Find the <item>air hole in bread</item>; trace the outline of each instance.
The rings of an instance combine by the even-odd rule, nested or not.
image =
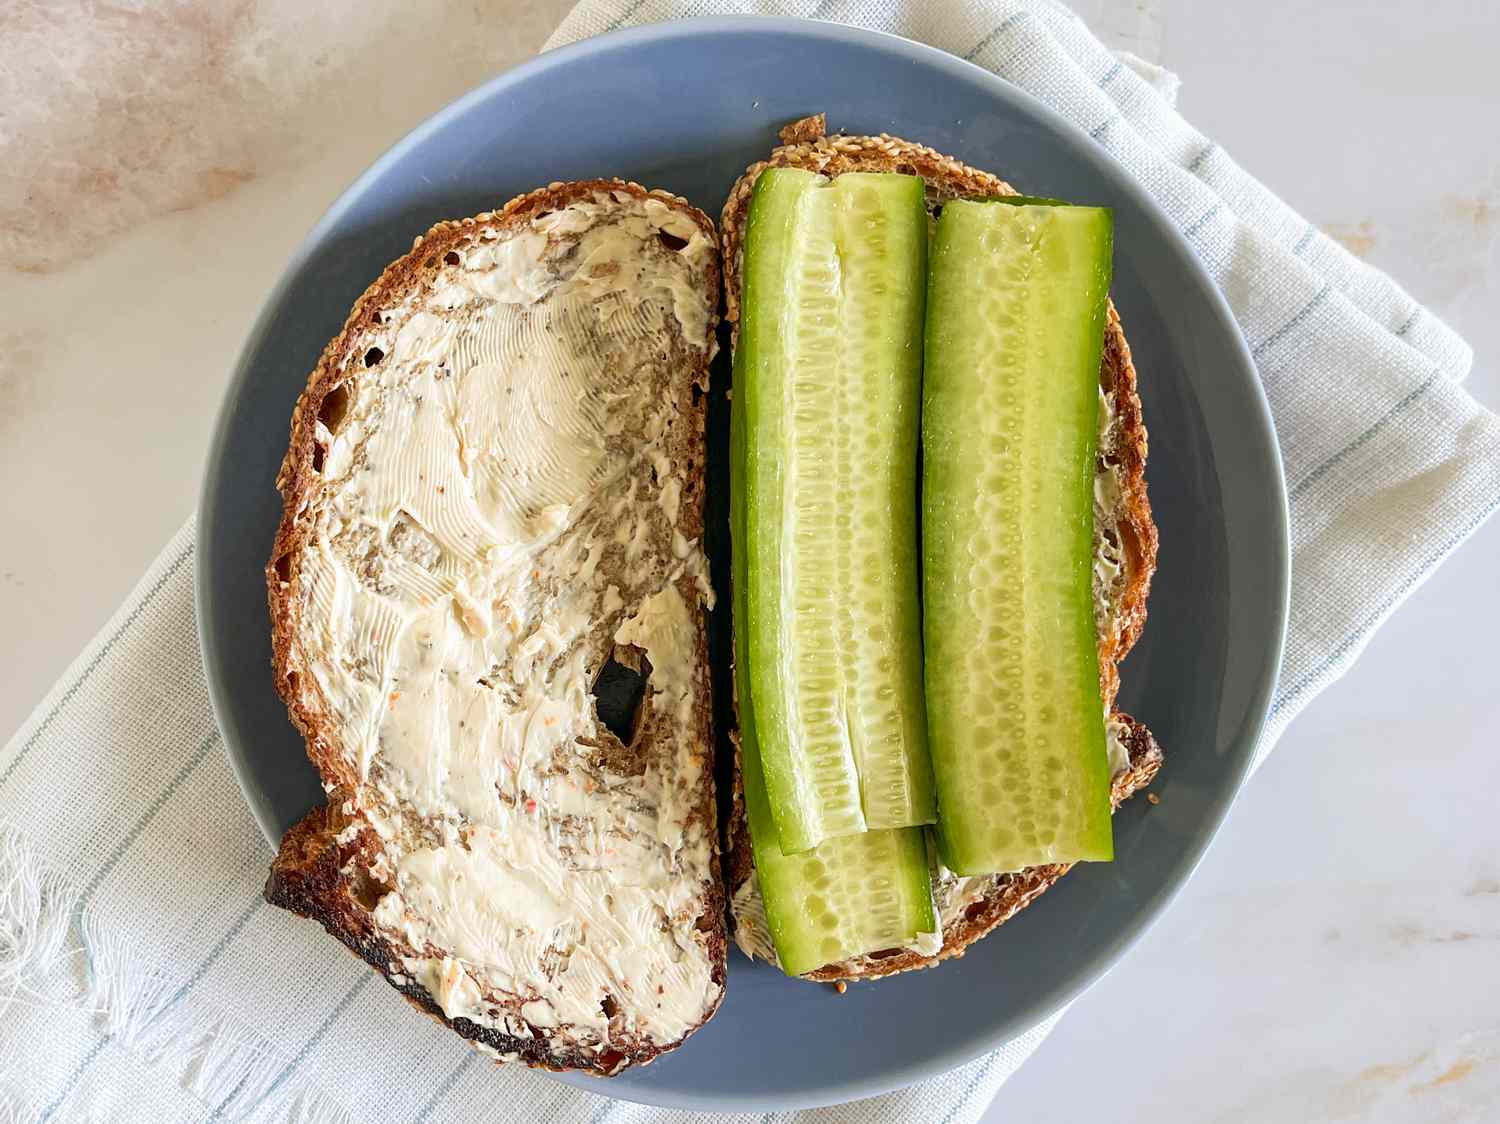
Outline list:
[[[970,923],[978,919],[984,911],[986,903],[982,901],[978,901],[968,906],[964,913],[964,919]]]
[[[618,1005],[613,997],[607,994],[601,999],[600,1006],[601,1010],[606,1017],[612,1019],[618,1010]]]
[[[462,263],[459,254],[455,251],[450,251],[445,254],[443,259],[446,264],[456,266]]]
[[[281,582],[287,584],[290,580],[290,554],[284,554],[275,559],[273,566],[274,571]]]
[[[376,879],[367,871],[354,864],[348,888],[350,896],[367,912],[374,912],[381,898],[391,889]]]
[[[372,347],[365,352],[364,360],[365,366],[369,368],[373,367],[383,360],[385,353],[380,347]]]
[[[643,700],[651,671],[649,663],[636,649],[618,646],[599,671],[592,688],[598,720],[626,746],[631,745],[639,728]]]
[[[311,460],[311,466],[314,472],[321,473],[326,455],[326,450],[323,444],[315,442],[313,448]]]
[[[888,949],[878,950],[867,954],[867,958],[873,960],[880,960],[889,958],[903,954],[906,950],[899,948],[892,948]]]
[[[598,1056],[597,1065],[600,1071],[607,1074],[612,1074],[625,1059],[625,1055],[621,1052],[616,1050],[605,1050]]]
[[[350,393],[346,384],[341,383],[326,393],[319,406],[318,419],[330,433],[336,434],[347,416],[350,403]],[[368,366],[368,352],[366,362]]]
[[[688,240],[679,237],[664,230],[657,230],[657,239],[669,250],[673,252],[681,252],[688,244]]]

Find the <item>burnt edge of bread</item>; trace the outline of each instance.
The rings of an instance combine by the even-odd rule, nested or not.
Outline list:
[[[401,972],[396,949],[373,930],[366,911],[352,905],[376,888],[356,886],[344,869],[364,869],[357,864],[379,845],[365,838],[364,828],[356,841],[340,846],[336,838],[346,824],[335,805],[316,808],[287,832],[264,887],[265,901],[318,923],[362,959],[418,1009],[442,1022],[468,1041],[502,1054],[515,1054],[528,1065],[559,1071],[567,1068],[598,1069],[607,1059],[591,1060],[579,1054],[566,1055],[560,1066],[554,1051],[543,1048],[543,1038],[521,1039],[476,1024],[466,1018],[448,1019],[426,989]],[[369,908],[375,903],[366,896]]]
[[[1113,808],[1151,782],[1163,762],[1163,753],[1147,728],[1114,708],[1119,685],[1118,665],[1138,639],[1146,618],[1149,589],[1156,566],[1158,535],[1152,516],[1144,478],[1148,443],[1130,350],[1113,300],[1109,300],[1101,365],[1100,388],[1113,395],[1118,420],[1116,446],[1099,454],[1120,467],[1123,487],[1116,516],[1122,539],[1120,546],[1131,561],[1130,578],[1121,594],[1111,631],[1099,637],[1101,694],[1110,715],[1126,723],[1130,766],[1112,780]],[[755,182],[764,170],[774,167],[796,167],[832,176],[855,171],[894,172],[920,176],[924,181],[929,212],[948,200],[1020,194],[1007,182],[930,148],[886,134],[875,136],[826,135],[826,117],[821,112],[786,125],[779,133],[782,143],[764,160],[753,163],[733,186],[720,215],[720,230],[726,313],[733,340],[737,343],[744,230]],[[1069,865],[1048,865],[1002,876],[996,888],[973,905],[955,935],[945,934],[941,951],[931,958],[907,949],[875,954],[822,968],[801,978],[823,981],[870,979],[931,966],[964,953],[968,946],[1020,911],[1067,872]],[[733,806],[727,831],[726,880],[731,896],[754,870],[735,739]]]
[[[604,1053],[594,1060],[579,1052],[558,1053],[543,1044],[548,1040],[540,1032],[525,1040],[475,1023],[466,1018],[449,1019],[427,990],[403,972],[397,959],[402,953],[372,929],[368,912],[382,888],[375,884],[359,884],[344,871],[364,871],[379,845],[368,828],[361,828],[355,840],[340,844],[337,837],[349,823],[339,810],[340,804],[332,803],[312,811],[286,833],[263,890],[266,902],[315,921],[371,967],[416,1008],[454,1031],[473,1046],[502,1055],[511,1055],[528,1066],[555,1071],[580,1070],[608,1076],[619,1071],[623,1063],[643,1064],[681,1044],[633,1055]],[[722,965],[716,981],[722,983]]]
[[[479,229],[511,230],[539,215],[604,192],[624,191],[639,199],[657,199],[690,218],[714,242],[716,231],[709,217],[677,195],[616,178],[552,183],[514,198],[497,211],[436,223],[358,297],[341,331],[327,344],[292,412],[288,450],[277,474],[276,486],[283,498],[283,513],[265,571],[273,642],[272,663],[276,686],[329,795],[328,804],[313,809],[285,834],[263,891],[267,902],[318,922],[416,1006],[482,1049],[515,1056],[529,1066],[557,1071],[576,1070],[608,1076],[677,1048],[716,1013],[724,994],[728,943],[726,894],[721,879],[708,879],[702,889],[708,953],[720,994],[704,1018],[675,1043],[626,1053],[606,1052],[593,1060],[576,1051],[560,1055],[545,1047],[545,1032],[525,1040],[461,1019],[449,1019],[426,989],[405,975],[392,960],[404,953],[375,931],[368,918],[377,884],[357,883],[346,870],[362,877],[380,848],[372,830],[361,824],[356,842],[340,844],[337,836],[350,825],[341,808],[358,780],[347,767],[326,721],[322,697],[312,676],[302,672],[295,639],[295,600],[302,552],[310,529],[299,523],[318,480],[316,424],[325,405],[349,377],[342,370],[351,346],[395,296],[422,282],[422,273],[436,271],[448,251]],[[696,810],[706,817],[711,846],[721,850],[715,793],[710,680],[694,703],[694,726],[703,731],[705,795]],[[703,536],[704,458],[701,454],[684,478],[679,527],[689,539]],[[707,395],[690,389],[678,405],[685,432],[703,436]],[[709,316],[708,348],[684,385],[707,390],[717,317]],[[701,610],[696,616],[698,665],[708,668],[706,621]],[[712,260],[705,280],[711,293],[721,290],[722,262]]]

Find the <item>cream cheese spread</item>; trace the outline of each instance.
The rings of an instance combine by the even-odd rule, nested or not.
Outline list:
[[[764,900],[759,890],[757,872],[752,868],[748,877],[734,892],[731,902],[731,909],[734,920],[734,940],[746,957],[763,959],[774,964],[779,964],[764,906]]]
[[[414,953],[400,964],[450,1016],[526,1039],[540,1030],[568,1049],[599,1054],[623,1042],[674,1043],[706,1017],[721,993],[698,923],[704,884],[714,877],[713,821],[697,811],[707,750],[692,702],[706,684],[697,649],[699,603],[710,596],[701,546],[677,528],[684,482],[668,451],[684,373],[667,340],[704,354],[717,298],[706,283],[713,242],[689,217],[659,201],[618,190],[537,215],[521,230],[478,229],[399,305],[384,310],[353,352],[345,416],[319,428],[324,485],[306,518],[313,526],[301,560],[298,641],[359,784],[353,803],[381,837],[391,881],[373,919]],[[653,751],[638,759],[597,720],[590,691],[612,643],[643,651],[651,667],[643,723],[652,723]]]
[[[1124,559],[1118,537],[1113,531],[1115,510],[1123,488],[1123,469],[1112,458],[1104,459],[1095,474],[1093,492],[1094,531],[1093,590],[1096,629],[1101,636],[1111,627],[1110,607],[1118,602],[1118,590],[1124,575]],[[1101,387],[1099,393],[1098,432],[1098,448],[1103,451],[1112,451],[1117,411],[1113,396]]]

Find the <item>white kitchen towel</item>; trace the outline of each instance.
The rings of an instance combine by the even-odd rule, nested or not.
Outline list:
[[[193,526],[173,540],[120,611],[0,754],[0,1120],[417,1120],[589,1121],[593,1124],[688,1124],[707,1115],[654,1110],[581,1093],[539,1074],[491,1065],[409,1007],[313,926],[263,904],[259,892],[271,854],[239,796],[215,728],[201,672],[192,609]],[[1355,260],[1280,202],[1174,112],[1174,77],[1135,59],[1112,56],[1065,8],[1046,2],[861,2],[745,5],[659,0],[589,0],[572,13],[548,46],[619,26],[680,15],[749,10],[847,20],[924,40],[1001,73],[1083,127],[1151,191],[1197,247],[1249,340],[1277,421],[1292,502],[1293,596],[1290,643],[1263,754],[1298,709],[1346,668],[1382,619],[1500,503],[1500,423],[1460,389],[1472,356],[1456,336],[1382,274]],[[960,1070],[903,1092],[843,1107],[777,1116],[778,1123],[922,1121],[969,1124],[1051,1028],[1044,1026]]]

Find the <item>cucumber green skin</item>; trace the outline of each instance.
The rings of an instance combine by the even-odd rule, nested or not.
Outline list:
[[[1097,440],[1098,382],[1110,271],[1112,228],[1109,212],[1091,208],[957,202],[946,205],[938,224],[930,270],[923,403],[923,529],[925,674],[930,743],[939,796],[938,844],[945,865],[961,874],[1004,872],[1039,864],[1112,859],[1110,788],[1092,596],[1092,489]]]
[[[735,674],[740,746],[740,775],[757,878],[769,929],[782,971],[795,976],[881,948],[905,944],[921,932],[936,932],[925,831],[922,827],[869,832],[832,839],[811,850],[789,856],[783,854],[764,779],[749,679],[747,548],[745,513],[746,442],[745,395],[735,394],[731,406],[731,487],[730,506]],[[899,916],[890,930],[855,942],[828,924],[830,896],[857,921],[872,912],[858,903],[858,891],[873,870],[885,870],[885,879],[897,889]],[[741,385],[743,347],[736,354],[735,383]]]
[[[808,850],[825,839],[880,828],[932,823],[937,815],[934,788],[925,742],[921,664],[920,597],[916,566],[916,476],[926,215],[921,181],[917,177],[850,175],[833,182],[798,169],[770,169],[757,180],[746,228],[736,399],[743,399],[747,430],[746,501],[750,548],[747,611],[743,618],[751,647],[751,689],[760,723],[760,753],[781,847],[787,854]],[[906,302],[893,324],[881,319],[870,370],[856,362],[840,371],[841,379],[873,379],[863,400],[881,412],[880,423],[861,433],[858,479],[879,493],[862,506],[834,490],[843,520],[874,518],[876,530],[841,531],[829,538],[848,552],[859,533],[875,545],[855,555],[844,579],[898,594],[881,602],[873,628],[847,596],[833,595],[823,601],[842,629],[827,647],[797,640],[798,619],[785,574],[802,574],[802,558],[786,530],[790,493],[829,487],[829,481],[799,478],[787,448],[793,440],[784,388],[790,376],[787,317],[803,311],[791,296],[788,276],[810,207],[803,193],[845,190],[877,192],[910,249],[911,258],[891,267],[905,270]],[[829,720],[825,716],[816,785],[799,700],[799,685],[813,698],[806,661],[797,667],[798,652],[841,685],[815,697],[835,724],[838,749],[829,751]],[[828,431],[869,418],[856,408],[829,427],[804,427],[798,439],[828,442]],[[856,239],[839,247],[840,264],[856,289],[862,264]]]
[[[992,202],[1018,206],[1073,206],[1068,201],[1047,197],[1020,195],[1000,195],[986,198],[983,202]]]
[[[740,426],[744,471],[733,489],[747,510],[741,517],[748,520],[748,511],[760,486],[762,467],[760,449],[779,440],[779,434],[769,431],[774,417],[762,417],[753,400],[781,343],[781,323],[769,310],[773,308],[798,197],[819,177],[799,169],[770,169],[758,178],[747,217],[742,275],[741,314],[735,362],[732,415]],[[768,797],[767,809],[789,842],[817,838],[816,809],[806,792],[798,792],[798,778],[784,736],[765,759],[762,744],[753,751],[761,760]],[[749,557],[763,547],[774,560],[780,548],[779,538],[761,530],[758,542],[741,533],[733,548],[737,600],[744,590],[743,601],[736,604],[735,629],[737,647],[743,639],[753,650],[753,638],[765,629],[759,618],[774,615],[766,599],[752,596],[750,571],[759,568]],[[753,685],[749,674],[750,660],[737,652],[739,682],[751,689],[738,692],[743,738]],[[765,733],[775,740],[778,715],[769,691],[758,709],[769,726]],[[745,573],[737,572],[743,561]]]

